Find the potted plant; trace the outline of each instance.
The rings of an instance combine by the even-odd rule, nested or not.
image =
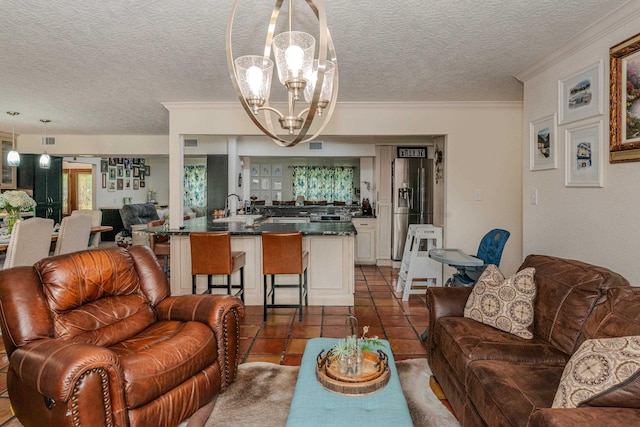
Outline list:
[[[358,337],[356,334],[357,330],[357,319],[351,315],[347,320],[352,328],[352,334],[347,336],[343,339],[339,340],[336,344],[330,351],[328,355],[332,361],[338,364],[340,374],[348,376],[360,376],[364,351],[374,351],[376,346],[381,347],[385,346],[377,336],[370,338],[366,336],[370,326],[364,326],[362,336]],[[353,327],[353,322],[355,319],[355,332]]]
[[[35,200],[28,195],[25,191],[19,190],[10,190],[0,194],[0,208],[4,208],[7,214],[4,220],[8,227],[8,234],[11,234],[13,227],[20,217],[20,212],[28,212],[34,210],[36,206]]]

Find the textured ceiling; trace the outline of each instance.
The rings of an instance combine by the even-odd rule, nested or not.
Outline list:
[[[168,113],[160,102],[173,101],[236,101],[228,75],[224,45],[226,27],[233,0],[85,0],[81,1],[43,0],[2,0],[2,21],[0,31],[0,129],[11,130],[11,119],[3,112],[12,110],[21,112],[15,119],[16,133],[39,133],[43,131],[39,118],[51,119],[49,134],[164,134],[168,132]],[[327,0],[328,23],[337,51],[340,75],[339,102],[430,101],[518,101],[522,99],[522,85],[512,76],[553,51],[593,22],[628,0]],[[245,0],[237,18],[256,20],[242,27],[236,22],[234,28],[234,55],[261,52],[273,0]],[[294,7],[307,9],[303,2],[295,0]],[[299,22],[309,21],[304,15]]]

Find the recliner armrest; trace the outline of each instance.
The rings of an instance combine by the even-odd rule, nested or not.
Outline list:
[[[165,298],[156,307],[159,320],[195,321],[207,324],[213,331],[216,337],[218,348],[218,358],[221,368],[222,391],[232,382],[236,372],[239,340],[239,320],[244,317],[244,306],[239,298],[226,295],[182,295]]]
[[[41,394],[56,400],[65,402],[69,400],[80,377],[88,371],[95,368],[104,368],[109,375],[109,383],[119,383],[121,379],[119,363],[115,354],[106,348],[84,343],[77,343],[59,339],[43,339],[28,344],[15,350],[10,357],[10,366],[20,380]],[[114,384],[119,389],[123,388],[122,384]]]
[[[428,337],[431,349],[435,348],[433,340],[435,327],[438,319],[442,317],[451,317],[449,316],[462,317],[464,314],[464,308],[473,288],[471,287],[428,287],[426,293],[426,301],[429,312],[429,316]]]

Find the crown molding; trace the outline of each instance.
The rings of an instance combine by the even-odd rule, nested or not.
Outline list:
[[[629,1],[586,28],[553,52],[514,75],[517,80],[524,82],[554,66],[574,54],[598,41],[624,25],[640,16],[640,3],[636,0],[629,0]]]

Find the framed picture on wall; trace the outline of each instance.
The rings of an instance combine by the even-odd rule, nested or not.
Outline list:
[[[259,176],[260,174],[260,165],[258,164],[251,164],[250,169],[250,175],[253,176]]]
[[[131,170],[129,169],[125,169],[125,176],[126,178],[130,178],[131,176]]]
[[[252,192],[257,191],[260,189],[260,179],[256,177],[251,177],[250,189]]]
[[[261,190],[269,190],[270,188],[270,178],[262,178],[261,181]]]
[[[145,180],[141,180],[140,183],[140,188],[144,188],[146,186],[145,182],[146,182]]]
[[[602,60],[562,80],[558,80],[558,93],[559,110],[558,124],[564,124],[598,115],[603,114],[603,75],[604,63]]]
[[[261,167],[261,176],[271,176],[271,165],[269,164],[262,164]]]
[[[565,185],[569,187],[603,187],[603,159],[604,155],[603,150],[603,121],[596,122],[571,128],[565,130],[565,157],[566,161],[565,180]]]
[[[116,167],[109,167],[109,179],[111,180],[115,180],[116,178]]]
[[[123,190],[124,186],[123,178],[118,178],[116,181],[116,189],[119,190]]]
[[[109,181],[108,184],[108,191],[111,192],[115,192],[116,190],[116,182],[114,181]]]
[[[557,142],[556,119],[555,113],[530,123],[530,170],[534,171],[538,170],[557,169]]]
[[[107,173],[102,173],[102,189],[107,188]]]
[[[280,164],[273,164],[272,167],[272,176],[277,177],[281,177],[282,175],[282,165]]]
[[[108,160],[106,159],[101,159],[100,165],[101,167],[101,173],[107,173],[108,171]]]
[[[150,165],[145,165],[144,170],[145,176],[150,176]]]
[[[640,33],[610,48],[610,124],[609,159],[611,163],[635,161],[640,161]]]
[[[275,190],[282,190],[282,179],[280,178],[272,178],[272,189]]]
[[[269,191],[264,191],[260,192],[260,199],[265,201],[265,205],[271,205],[272,203],[272,199],[271,192]]]
[[[140,185],[140,180],[136,178],[134,178],[133,181],[133,189],[135,190],[139,189]]]
[[[123,165],[118,165],[117,168],[117,177],[124,177],[124,169]]]

